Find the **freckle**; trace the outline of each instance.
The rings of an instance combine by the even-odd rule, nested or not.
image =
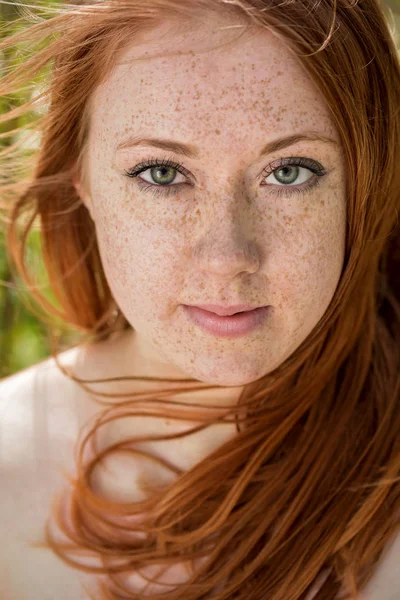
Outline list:
[[[215,132],[218,136],[220,134],[220,130],[218,129],[216,129]]]

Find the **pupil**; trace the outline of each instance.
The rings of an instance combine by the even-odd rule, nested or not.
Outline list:
[[[169,167],[158,167],[154,168],[154,179],[165,183],[169,183],[173,181],[175,177],[174,173],[174,169]]]
[[[298,173],[298,167],[290,166],[286,166],[281,168],[279,172],[282,173],[281,177],[285,182],[289,182],[291,183],[296,180]]]

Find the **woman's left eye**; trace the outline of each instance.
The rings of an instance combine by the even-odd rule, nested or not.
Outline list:
[[[289,196],[294,193],[304,193],[318,185],[327,172],[321,164],[312,159],[301,157],[286,157],[278,160],[271,164],[261,173],[266,178],[273,176],[278,185],[261,184],[265,187],[273,188],[270,193]],[[150,191],[154,196],[177,194],[183,185],[190,185],[184,180],[188,178],[189,173],[182,164],[173,162],[168,159],[161,160],[157,159],[152,159],[138,164],[133,169],[124,172],[125,176],[135,179],[139,174],[149,171],[148,177],[153,181],[138,178],[138,187],[145,192]],[[174,183],[177,177],[177,172],[184,178],[182,182]],[[311,177],[304,179],[305,174],[300,172],[308,171],[312,173]],[[297,181],[302,187],[295,187],[291,184]]]

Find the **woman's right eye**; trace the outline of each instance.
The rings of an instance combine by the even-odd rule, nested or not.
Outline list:
[[[188,185],[187,180],[189,176],[189,172],[182,164],[174,162],[168,159],[152,159],[138,164],[132,169],[125,172],[126,177],[135,178],[140,174],[148,172],[149,180],[138,178],[137,184],[143,192],[151,191],[155,196],[174,194],[184,185]],[[183,177],[183,182],[171,184],[176,180],[177,171]]]
[[[183,183],[186,179],[184,175],[178,172],[174,167],[159,166],[161,165],[148,168],[140,172],[141,178],[148,183],[155,185],[165,185],[172,184],[176,179],[179,174],[183,180],[178,183]],[[144,179],[144,174],[148,172],[147,177],[150,179]]]

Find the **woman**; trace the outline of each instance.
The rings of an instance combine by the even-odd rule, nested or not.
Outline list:
[[[1,116],[3,123],[48,99],[35,124],[42,138],[27,180],[4,181],[1,194],[10,219],[7,238],[10,257],[43,308],[83,334],[72,348],[54,347],[52,358],[1,381],[2,488],[1,515],[4,598],[125,598],[278,600],[391,599],[400,597],[398,517],[400,506],[399,382],[400,314],[398,278],[398,209],[400,202],[400,66],[393,33],[378,1],[337,1],[106,0],[85,5],[64,5],[41,14],[38,6],[33,23],[0,43],[2,49],[29,42],[27,60],[2,78],[0,95],[18,92],[51,65],[40,97]],[[57,306],[36,288],[24,263],[25,242],[17,234],[25,210],[32,217],[23,227],[28,233],[37,215],[43,246],[43,259]],[[15,146],[2,152],[4,176],[27,157]]]

